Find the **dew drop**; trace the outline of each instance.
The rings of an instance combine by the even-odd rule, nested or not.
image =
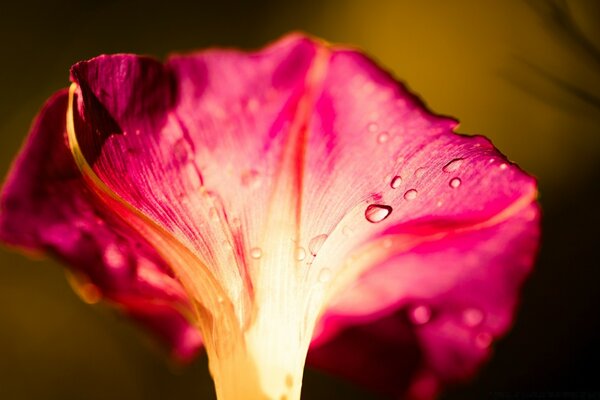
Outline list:
[[[500,164],[499,168],[502,170],[506,170],[508,167],[509,166],[505,163],[501,163],[503,164]]]
[[[477,334],[475,338],[475,344],[478,348],[482,349],[486,349],[487,348],[491,345],[493,338],[491,334],[487,332],[482,332],[478,334]]]
[[[461,184],[462,183],[460,179],[461,178],[454,177],[456,178],[451,179],[449,183],[450,187],[453,188],[458,188]]]
[[[241,177],[241,182],[243,186],[250,188],[255,188],[259,186],[260,184],[260,176],[259,174],[256,170],[252,169],[243,173]]]
[[[250,250],[250,254],[253,259],[257,259],[261,258],[262,254],[262,252],[261,248],[257,247],[255,247]]]
[[[464,159],[462,158],[457,158],[452,160],[445,165],[442,170],[447,173],[455,171],[462,165]]]
[[[396,189],[401,185],[402,181],[402,180],[401,176],[396,176],[391,180],[390,185],[392,189]]]
[[[313,237],[310,241],[308,246],[309,250],[312,255],[316,255],[326,240],[328,236],[328,235],[324,234],[320,234],[320,235]]]
[[[415,170],[414,174],[416,178],[421,178],[425,173],[427,168],[421,167]]]
[[[365,216],[368,221],[372,223],[378,223],[386,219],[390,215],[392,211],[392,207],[385,205],[376,204],[372,204],[367,207],[365,212]]]
[[[413,189],[410,189],[404,193],[404,199],[408,201],[415,200],[418,194],[417,190]]]
[[[324,268],[319,272],[318,277],[318,281],[321,283],[326,283],[331,281],[332,277],[332,273],[330,269],[328,268]]]
[[[381,132],[377,137],[377,142],[380,144],[386,143],[389,139],[389,134],[386,132]]]
[[[482,311],[476,308],[468,308],[463,311],[462,316],[463,323],[469,327],[473,327],[477,326],[482,323],[483,319],[484,319],[484,315]]]
[[[301,261],[305,259],[306,255],[306,252],[304,248],[299,246],[295,250],[295,258],[297,261]]]
[[[430,321],[431,317],[431,310],[428,306],[424,305],[419,305],[410,310],[409,316],[412,322],[417,325],[421,325],[425,324]]]
[[[370,122],[367,127],[368,131],[372,133],[376,132],[379,128],[377,123],[373,122]]]
[[[443,205],[443,201],[441,200],[437,200],[436,205],[436,207],[441,207]]]

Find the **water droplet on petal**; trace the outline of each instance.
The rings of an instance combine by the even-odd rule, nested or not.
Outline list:
[[[327,239],[328,235],[324,234],[322,234],[312,238],[309,243],[309,250],[312,255],[316,255],[319,250]]]
[[[127,260],[125,256],[121,251],[118,246],[114,244],[109,244],[106,248],[103,255],[103,259],[107,266],[114,269],[119,269],[125,267],[127,263]]]
[[[390,185],[392,189],[396,189],[401,185],[402,181],[402,180],[401,176],[396,176],[391,180]]]
[[[443,205],[443,201],[441,200],[437,200],[436,205],[437,207],[441,207]]]
[[[295,257],[297,261],[300,261],[304,260],[306,256],[306,252],[304,248],[299,246],[295,250]]]
[[[260,184],[260,176],[259,174],[256,170],[252,169],[243,173],[241,177],[241,182],[243,186],[247,187],[252,189],[258,187]]]
[[[365,216],[368,221],[372,223],[377,223],[382,221],[390,215],[392,211],[392,207],[385,205],[376,204],[372,204],[367,207],[365,212]]]
[[[493,338],[491,334],[487,332],[482,332],[478,334],[477,334],[475,338],[475,345],[481,349],[483,349],[488,348],[491,344],[493,340]]]
[[[368,131],[372,133],[376,132],[379,128],[377,123],[372,122],[367,125],[367,127]]]
[[[503,164],[500,164],[499,168],[502,170],[506,170],[508,167],[509,166],[505,163],[501,163]]]
[[[454,177],[456,178],[451,179],[449,183],[450,187],[453,188],[458,188],[461,184],[462,183],[460,178]]]
[[[328,268],[324,268],[319,272],[318,277],[318,281],[321,283],[326,283],[331,281],[332,277],[332,273],[330,269]]]
[[[426,168],[422,167],[418,168],[417,168],[414,173],[415,177],[420,178],[425,174],[426,170]]]
[[[447,172],[447,173],[455,171],[462,165],[464,159],[462,158],[456,158],[447,163],[443,168],[443,172]]]
[[[250,254],[253,259],[257,259],[261,258],[262,254],[262,249],[259,247],[255,247],[250,250]]]
[[[413,189],[410,189],[404,193],[404,199],[408,201],[415,200],[418,194],[417,190]]]
[[[484,319],[484,315],[482,311],[476,308],[468,308],[463,311],[462,316],[463,323],[469,327],[473,327],[477,326],[482,323],[483,319]]]
[[[387,142],[389,139],[389,134],[386,132],[381,132],[377,137],[377,142],[380,144]]]
[[[409,316],[412,322],[417,325],[421,325],[425,324],[430,321],[431,317],[431,310],[428,306],[424,305],[420,305],[415,307],[409,312]]]

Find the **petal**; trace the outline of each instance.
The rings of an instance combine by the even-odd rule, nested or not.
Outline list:
[[[153,327],[160,326],[159,337],[172,347],[175,355],[181,358],[188,358],[200,348],[199,335],[193,340],[188,332],[190,323],[183,317],[190,313],[186,295],[181,286],[172,276],[165,263],[142,237],[125,225],[91,195],[78,170],[68,147],[65,132],[67,101],[67,91],[60,91],[49,100],[34,123],[27,141],[6,180],[1,198],[0,239],[5,242],[33,252],[47,252],[66,262],[72,272],[77,289],[88,301],[95,302],[99,294],[144,324]],[[180,340],[184,334],[188,341]]]
[[[510,219],[488,228],[448,235],[442,240],[426,242],[412,248],[410,252],[400,253],[364,273],[351,289],[337,297],[322,320],[308,359],[310,365],[338,374],[385,394],[420,399],[433,397],[445,384],[470,378],[491,353],[493,340],[503,335],[510,327],[522,283],[531,270],[539,239],[538,210],[536,205],[531,205]]]

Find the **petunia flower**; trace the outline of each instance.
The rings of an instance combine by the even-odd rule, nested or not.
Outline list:
[[[205,346],[218,399],[299,399],[306,356],[311,365],[341,375],[385,395],[420,399],[433,398],[447,383],[468,379],[490,355],[493,341],[510,328],[520,288],[531,269],[538,243],[539,221],[535,181],[510,162],[483,137],[456,135],[456,120],[433,114],[409,91],[359,51],[292,34],[257,52],[217,49],[170,57],[165,63],[137,55],[104,55],[72,66],[70,89],[55,94],[42,109],[5,183],[1,199],[0,238],[9,245],[54,256],[66,263],[78,290],[91,303],[102,298],[157,334],[179,359],[190,359]]]

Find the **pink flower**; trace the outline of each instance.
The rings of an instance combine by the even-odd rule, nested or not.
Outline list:
[[[0,239],[23,249],[46,253],[65,261],[89,302],[103,298],[164,339],[178,359],[191,359],[204,344],[219,399],[299,399],[306,354],[311,365],[342,375],[383,394],[419,399],[433,398],[446,383],[469,378],[490,354],[493,341],[509,330],[520,287],[531,269],[538,243],[539,219],[535,181],[503,157],[486,138],[455,135],[456,121],[433,114],[414,96],[360,52],[292,34],[257,52],[216,49],[172,57],[164,64],[149,58],[130,55],[101,56],[72,66],[72,89],[60,91],[44,106],[3,188],[0,219]]]

